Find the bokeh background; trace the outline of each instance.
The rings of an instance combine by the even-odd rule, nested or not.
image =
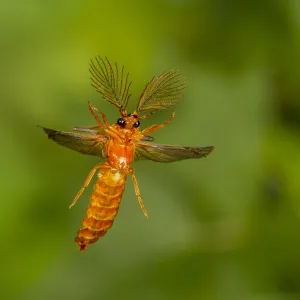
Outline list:
[[[82,1],[2,0],[0,12],[0,63],[1,199],[0,204],[1,244],[0,251],[1,269],[0,276],[1,298],[6,299],[152,299],[280,300],[300,299],[300,62],[300,0],[222,0]],[[165,164],[142,162],[134,164],[143,199],[150,217],[147,222],[140,209],[129,177],[119,214],[112,229],[85,253],[79,253],[73,241],[88,203],[92,185],[71,211],[68,206],[97,160],[65,149],[49,141],[37,125],[68,131],[74,126],[96,124],[86,108],[88,100],[107,114],[110,122],[116,122],[118,111],[103,100],[89,84],[88,60],[98,54],[125,65],[133,82],[130,108],[134,108],[139,95],[148,81],[165,69],[172,68],[182,71],[189,83],[184,99],[176,108],[177,116],[172,123],[154,135],[156,142],[189,145],[216,145],[216,150],[205,159]],[[159,113],[142,123],[142,127],[165,120],[170,113]]]

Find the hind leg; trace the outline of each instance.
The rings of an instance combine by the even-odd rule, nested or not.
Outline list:
[[[146,218],[148,219],[148,215],[142,200],[141,197],[138,185],[137,180],[134,174],[134,171],[131,169],[129,169],[129,174],[131,174],[134,186],[135,193],[138,199],[138,201],[143,212]]]

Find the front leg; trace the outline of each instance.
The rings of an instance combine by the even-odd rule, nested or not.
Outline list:
[[[153,125],[147,128],[142,131],[142,134],[145,136],[149,135],[158,130],[162,128],[168,124],[173,120],[175,116],[175,112],[173,112],[171,116],[168,120],[163,123],[158,125],[158,124]]]
[[[98,110],[97,108],[93,107],[90,101],[88,101],[88,103],[89,109],[91,113],[96,120],[98,124],[105,132],[108,135],[115,138],[120,142],[122,143],[122,138],[119,134],[118,131],[108,124],[105,114]],[[96,111],[102,116],[103,122],[99,119],[98,115],[96,115],[95,111]]]
[[[97,123],[101,128],[105,130],[107,128],[109,127],[107,125],[109,124],[103,124],[99,118],[95,113],[94,111],[94,107],[92,105],[90,101],[88,101],[88,105],[90,113],[91,113],[97,122]]]
[[[101,116],[103,120],[104,125],[107,127],[109,127],[109,124],[107,120],[106,115],[97,108],[93,107],[90,101],[89,102],[89,107],[90,111],[94,111],[98,112]]]

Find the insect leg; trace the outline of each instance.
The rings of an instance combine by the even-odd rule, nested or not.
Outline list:
[[[150,112],[150,113],[144,115],[138,118],[141,119],[139,120],[144,119],[152,115],[153,113],[154,115],[154,112]],[[137,112],[135,112],[132,114],[137,114]]]
[[[143,130],[142,133],[145,137],[146,136],[153,133],[154,132],[162,128],[172,121],[173,120],[175,116],[175,112],[173,112],[171,116],[168,120],[163,123],[158,125],[156,124],[149,127]]]
[[[103,120],[104,126],[105,124],[108,128],[109,124],[107,120],[106,115],[98,109],[92,106],[91,107],[92,109],[100,114]]]
[[[98,124],[101,128],[106,129],[107,127],[108,126],[104,126],[99,118],[95,113],[94,110],[95,108],[92,106],[90,101],[88,101],[88,106],[91,113],[96,120]],[[106,121],[105,125],[108,125],[106,119],[104,120]]]
[[[129,169],[129,173],[131,174],[134,186],[135,193],[137,197],[141,208],[146,218],[148,219],[148,215],[142,200],[141,198],[139,189],[136,177],[135,178],[134,171],[131,169]]]
[[[120,141],[121,142],[122,140],[117,131],[112,128],[107,121],[105,114],[100,111],[96,108],[92,106],[90,100],[89,103],[89,109],[92,115],[93,115],[100,127],[104,129],[107,134],[114,137]],[[95,113],[94,111],[96,111],[101,114],[101,115],[103,119],[104,125],[99,118]]]
[[[103,163],[101,163],[96,165],[95,165],[91,171],[90,172],[84,183],[83,187],[81,188],[75,197],[73,201],[69,207],[70,208],[71,208],[75,205],[77,201],[84,191],[87,188],[95,173],[98,168],[107,168],[107,165]]]

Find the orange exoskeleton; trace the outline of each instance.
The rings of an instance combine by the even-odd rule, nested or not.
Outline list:
[[[149,218],[141,198],[136,178],[131,166],[134,160],[151,160],[157,162],[172,162],[185,159],[205,157],[213,150],[214,146],[200,147],[190,147],[158,144],[152,143],[153,139],[149,135],[162,128],[173,120],[175,113],[164,123],[157,125],[153,125],[143,130],[139,128],[141,120],[160,110],[167,110],[174,107],[181,99],[186,86],[186,82],[179,72],[172,70],[165,71],[150,81],[146,86],[140,97],[136,110],[131,114],[126,113],[126,106],[130,97],[129,90],[131,83],[128,79],[128,73],[124,74],[124,68],[119,69],[117,64],[113,65],[105,58],[96,57],[95,61],[91,60],[90,68],[92,84],[105,100],[117,107],[120,111],[121,116],[115,124],[110,125],[103,113],[89,103],[89,110],[97,122],[97,126],[83,127],[76,127],[72,129],[83,133],[66,132],[43,128],[50,139],[61,145],[81,153],[99,157],[102,161],[92,169],[83,185],[70,206],[72,207],[87,187],[97,171],[97,178],[84,219],[75,239],[80,251],[85,251],[88,245],[94,243],[101,237],[106,234],[107,230],[112,226],[114,219],[118,212],[121,199],[124,190],[127,175],[131,175],[136,195],[144,215]]]

